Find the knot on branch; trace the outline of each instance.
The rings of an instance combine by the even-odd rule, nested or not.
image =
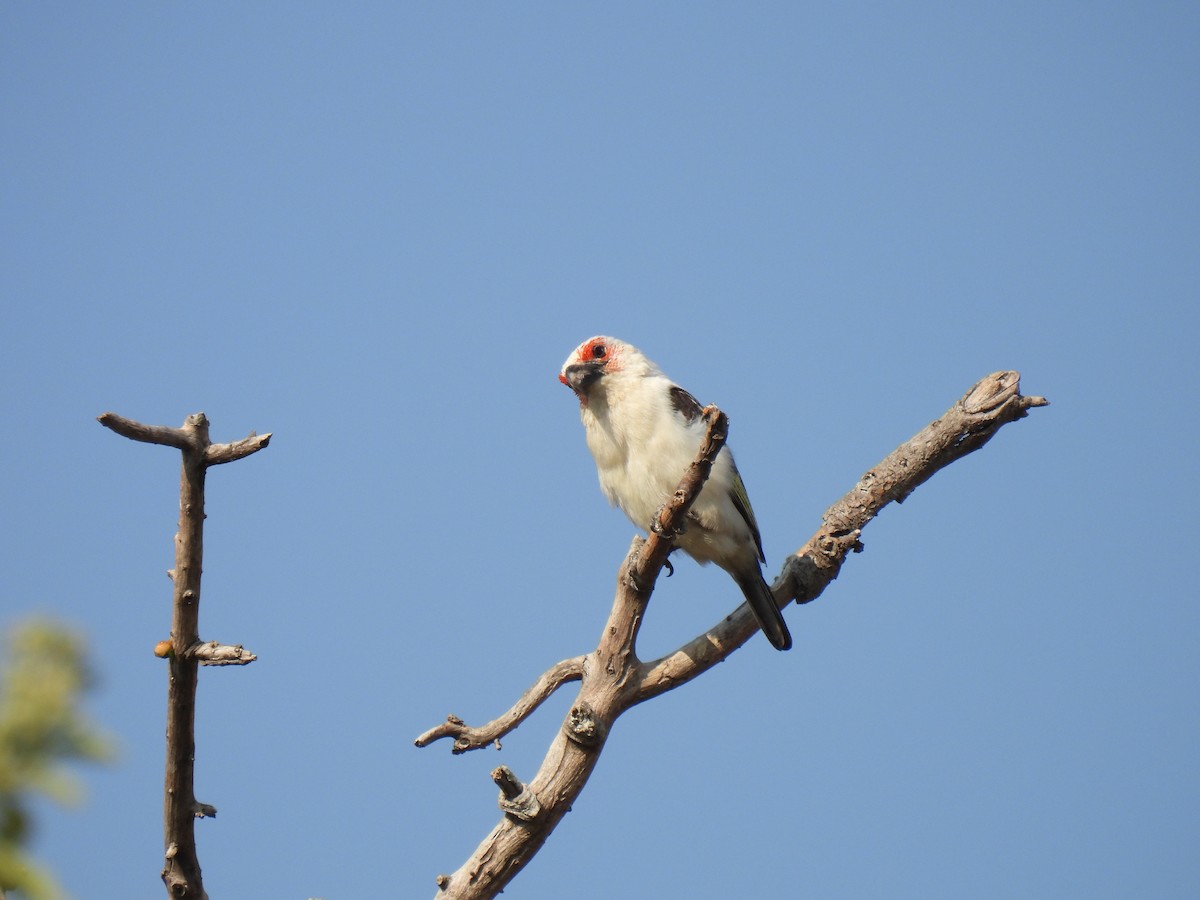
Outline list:
[[[793,597],[798,604],[804,604],[816,599],[828,584],[837,578],[842,565],[849,554],[862,552],[865,548],[860,539],[862,531],[858,528],[830,530],[826,527],[813,536],[801,549],[786,559],[780,577],[786,587],[787,596]]]
[[[806,604],[819,596],[824,580],[812,558],[806,555],[792,555],[785,560],[780,578],[783,582],[786,596],[793,598],[797,604]]]
[[[500,766],[492,771],[491,776],[501,790],[498,802],[502,812],[519,820],[527,822],[536,818],[541,810],[541,805],[536,795],[526,785],[522,783],[508,767]]]
[[[165,854],[164,867],[160,874],[170,897],[185,898],[191,897],[197,900],[207,900],[208,896],[201,885],[197,884],[198,892],[194,890],[192,884],[182,870],[181,859],[181,849],[177,842],[169,842]]]
[[[811,546],[817,565],[827,568],[838,569],[848,553],[861,553],[865,548],[861,541],[861,529],[855,528],[833,531],[825,531],[819,534]]]
[[[591,748],[602,744],[606,736],[606,726],[596,715],[594,709],[584,700],[572,707],[563,726],[566,737],[575,743],[583,747]]]
[[[420,747],[426,746],[434,741],[444,737],[450,737],[454,738],[452,753],[459,754],[480,745],[472,737],[473,730],[459,717],[450,713],[446,718],[445,722],[426,732],[415,740],[415,746]]]

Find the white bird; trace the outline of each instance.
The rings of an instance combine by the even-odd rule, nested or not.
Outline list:
[[[660,508],[670,498],[699,447],[705,431],[701,405],[692,395],[674,383],[638,349],[613,337],[597,336],[581,343],[564,362],[558,379],[577,394],[588,446],[595,460],[603,493],[639,527],[649,531]],[[689,513],[686,527],[675,543],[700,564],[715,563],[734,578],[769,641],[779,650],[788,650],[793,644],[788,628],[760,569],[764,560],[760,535],[746,490],[729,449],[724,447],[715,461],[709,477]]]

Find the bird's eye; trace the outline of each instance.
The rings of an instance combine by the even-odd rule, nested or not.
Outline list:
[[[607,351],[605,345],[601,344],[593,345],[592,352],[592,357],[595,359],[602,359],[606,357]]]

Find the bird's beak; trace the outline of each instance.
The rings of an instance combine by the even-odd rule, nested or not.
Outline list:
[[[571,365],[565,368],[559,377],[560,381],[571,388],[578,396],[583,396],[594,382],[603,374],[604,362],[597,360]]]

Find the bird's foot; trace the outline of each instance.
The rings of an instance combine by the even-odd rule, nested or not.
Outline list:
[[[662,526],[661,521],[666,504],[658,506],[652,519],[651,528],[652,532],[662,537],[667,538],[674,539],[685,533],[686,527],[685,523],[681,523],[673,530],[666,529]]]
[[[630,559],[626,568],[626,576],[629,584],[636,591],[640,593],[644,593],[649,586],[645,579],[641,575],[636,560]]]

